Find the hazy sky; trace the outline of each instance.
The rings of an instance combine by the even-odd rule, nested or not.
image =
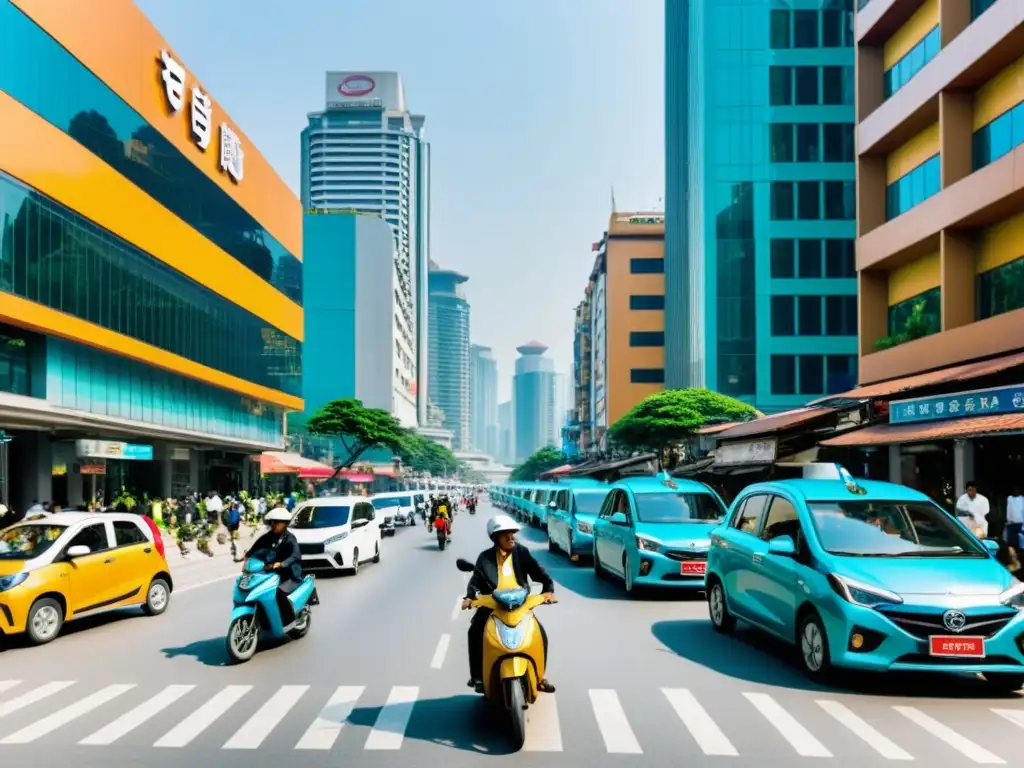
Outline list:
[[[501,399],[509,397],[516,346],[534,338],[549,345],[559,372],[571,368],[573,310],[580,299],[594,258],[590,248],[607,227],[613,184],[618,210],[660,208],[664,185],[663,68],[663,0],[305,0],[301,2],[257,2],[238,0],[136,0],[139,6],[298,195],[299,187],[299,136],[309,112],[323,109],[325,70],[397,70],[402,74],[410,110],[426,115],[426,134],[432,146],[432,259],[468,275],[472,342],[492,346],[499,361]]]

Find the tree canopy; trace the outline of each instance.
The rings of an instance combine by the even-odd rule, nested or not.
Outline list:
[[[536,451],[521,464],[514,469],[510,476],[510,481],[529,481],[536,480],[539,475],[549,470],[567,463],[566,456],[553,446],[547,446]]]
[[[650,450],[660,453],[670,446],[683,440],[707,424],[735,421],[746,421],[757,417],[757,412],[752,406],[730,397],[706,389],[692,388],[663,390],[647,397],[619,419],[609,430],[609,436],[617,444],[630,450]]]
[[[384,447],[396,453],[400,452],[407,437],[406,431],[390,413],[382,409],[364,407],[360,400],[353,398],[345,398],[329,402],[320,408],[306,423],[307,432],[314,435],[337,438],[342,444],[347,454],[337,469],[344,469],[353,465],[367,451],[375,447]]]
[[[436,476],[444,476],[453,474],[459,470],[459,463],[452,451],[445,446],[413,432],[406,432],[403,438],[401,446],[397,451],[397,455],[401,458],[404,466],[416,472],[424,472]]]

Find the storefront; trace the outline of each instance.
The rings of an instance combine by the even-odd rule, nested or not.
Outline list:
[[[102,440],[78,440],[71,442],[58,443],[54,447],[54,469],[63,470],[63,474],[52,473],[52,500],[55,505],[66,506],[71,503],[93,500],[108,504],[112,504],[123,488],[140,498],[144,493],[154,498],[161,495],[161,475],[159,463],[154,462],[154,445]],[[67,461],[69,450],[73,450],[71,465]]]

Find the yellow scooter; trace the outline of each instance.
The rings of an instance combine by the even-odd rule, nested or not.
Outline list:
[[[545,676],[546,657],[540,628],[532,609],[549,601],[542,595],[532,595],[524,588],[495,590],[491,595],[481,595],[472,601],[472,607],[492,610],[484,635],[483,664],[483,692],[486,700],[509,714],[515,750],[521,749],[526,741],[526,709],[536,701],[539,693],[538,684]],[[458,559],[456,565],[462,572],[475,572],[475,565],[464,559]]]

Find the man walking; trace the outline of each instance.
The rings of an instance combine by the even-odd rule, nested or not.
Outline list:
[[[956,516],[963,518],[970,518],[965,521],[976,535],[980,538],[986,538],[988,534],[988,523],[987,519],[990,509],[990,504],[986,497],[978,493],[976,482],[972,480],[966,483],[966,491],[958,500],[956,504]]]

